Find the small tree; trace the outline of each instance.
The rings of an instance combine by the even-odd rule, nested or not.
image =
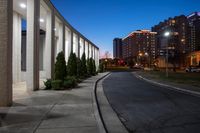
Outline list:
[[[87,71],[88,75],[92,76],[93,74],[93,63],[92,58],[88,58],[90,59],[87,59]]]
[[[57,57],[56,59],[55,68],[54,79],[57,80],[62,80],[63,81],[67,74],[66,68],[66,64],[65,57],[63,52],[60,52]]]
[[[100,73],[104,72],[104,63],[102,61],[99,65],[99,71]]]
[[[83,76],[86,76],[87,74],[87,69],[86,60],[86,56],[84,52],[81,58],[82,68],[82,72]]]
[[[77,76],[79,79],[82,75],[83,77],[82,68],[82,64],[80,59],[78,57],[77,60]]]
[[[94,75],[94,70],[93,59],[91,57],[89,61],[90,69],[90,75]]]
[[[135,63],[131,57],[129,60],[128,58],[128,64],[129,68],[134,68],[132,67],[136,64]]]
[[[71,52],[69,58],[67,66],[67,71],[69,76],[77,76],[77,61],[76,54]]]
[[[92,59],[93,71],[93,75],[96,75],[96,66],[95,61],[96,60]]]

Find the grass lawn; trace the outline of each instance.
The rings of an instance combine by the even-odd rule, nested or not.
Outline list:
[[[160,80],[172,82],[182,84],[186,84],[198,87],[200,87],[200,73],[192,73],[176,72],[177,73],[173,72],[169,72],[169,76],[167,79],[165,72],[157,71],[140,71],[142,72],[138,72],[138,73],[147,78],[150,79]]]

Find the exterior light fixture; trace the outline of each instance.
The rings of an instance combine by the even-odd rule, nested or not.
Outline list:
[[[170,31],[169,33],[168,31],[164,33],[165,38],[166,37],[169,37],[170,35]]]
[[[40,22],[43,23],[44,23],[44,19],[40,18]]]
[[[26,8],[26,4],[22,3],[21,2],[20,6],[23,10],[24,9]]]
[[[166,48],[166,77],[168,77],[168,63],[169,53],[169,49],[168,45],[169,45],[167,41]],[[170,33],[171,32],[167,31],[164,33],[164,35],[166,38],[170,37]]]

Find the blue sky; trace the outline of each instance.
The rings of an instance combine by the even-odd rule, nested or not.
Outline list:
[[[200,0],[51,0],[55,6],[72,26],[74,27],[89,39],[97,45],[100,49],[102,55],[105,51],[109,51],[112,55],[112,46],[113,48],[112,42],[113,38],[118,37],[124,37],[129,33],[134,30],[143,29],[150,29],[153,25],[157,24],[165,19],[183,14],[188,15],[195,11],[200,11]]]

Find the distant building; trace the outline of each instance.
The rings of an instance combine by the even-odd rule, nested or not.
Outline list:
[[[123,58],[126,59],[131,58],[135,60],[136,62],[140,62],[140,63],[144,62],[150,64],[148,63],[152,63],[156,56],[156,32],[152,32],[148,30],[138,30],[129,34],[127,37],[123,38]]]
[[[187,66],[200,66],[200,51],[194,51],[196,52],[192,52],[189,54],[188,55],[186,59],[187,61]]]
[[[120,38],[115,38],[113,41],[113,57],[116,58],[122,58],[122,39]]]
[[[190,26],[189,33],[190,33],[189,35],[189,39],[190,37],[189,42],[190,50],[191,52],[198,51],[200,50],[200,12],[196,12],[194,13],[193,13],[187,17],[189,22],[189,28]]]
[[[170,63],[174,63],[177,67],[185,66],[186,62],[185,61],[186,54],[190,52],[189,43],[189,25],[187,17],[183,15],[180,16],[177,16],[173,18],[169,18],[169,19],[159,23],[159,24],[152,27],[152,31],[157,33],[156,41],[158,45],[157,46],[158,57],[165,57],[167,53],[167,48],[168,50],[169,60],[173,61]],[[170,32],[170,36],[168,37],[166,37],[164,36],[165,32]]]

